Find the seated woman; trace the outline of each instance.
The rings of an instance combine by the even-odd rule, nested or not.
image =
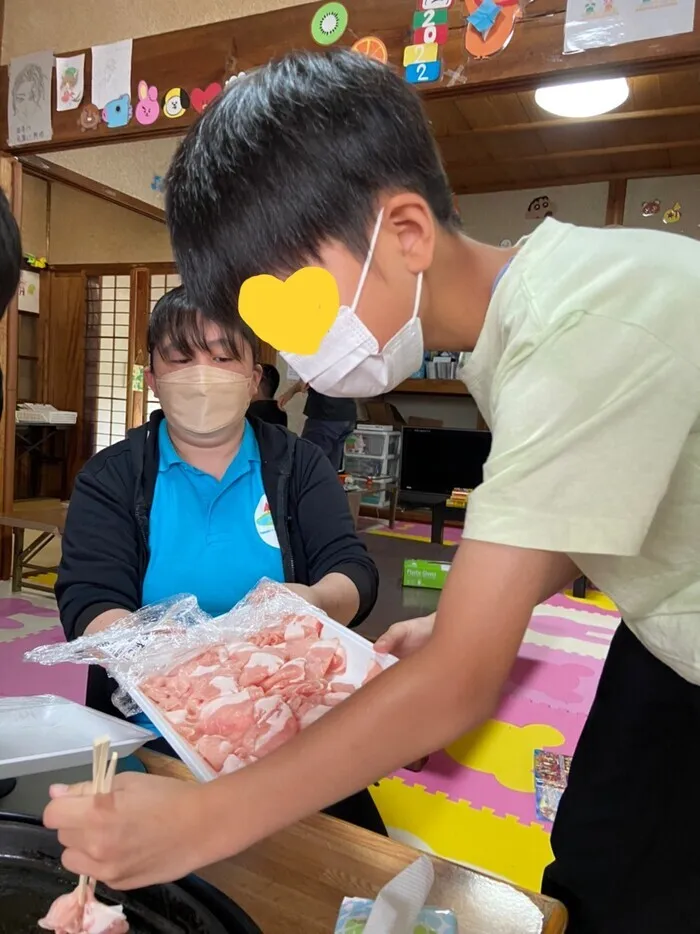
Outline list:
[[[327,458],[314,446],[283,428],[245,417],[261,376],[254,336],[238,323],[229,331],[203,319],[188,303],[181,287],[163,296],[150,318],[148,384],[163,406],[146,424],[129,432],[126,439],[96,454],[78,475],[67,515],[56,593],[63,627],[69,640],[104,629],[133,611],[183,592],[194,594],[203,610],[215,616],[227,611],[264,577],[284,583],[342,624],[356,625],[366,617],[376,601],[379,574],[354,529],[345,494]],[[367,791],[329,809],[336,816],[380,832],[385,829]],[[115,714],[110,698],[116,686],[101,668],[89,670],[87,705]]]

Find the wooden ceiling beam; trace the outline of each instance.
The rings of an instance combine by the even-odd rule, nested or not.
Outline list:
[[[700,115],[700,104],[674,107],[643,110],[622,111],[604,114],[592,117],[579,119],[569,118],[559,118],[528,123],[521,123],[491,127],[476,127],[467,131],[449,135],[450,139],[466,138],[474,136],[483,137],[505,135],[516,133],[537,132],[560,128],[564,129],[579,126],[592,126],[630,121],[672,117],[683,117]],[[427,109],[430,111],[430,102]]]
[[[700,147],[700,137],[688,140],[677,140],[594,148],[585,150],[577,149],[531,154],[526,156],[518,155],[497,159],[490,157],[479,160],[470,159],[470,167],[507,165],[516,164],[520,165],[527,164],[611,156],[615,155],[661,151]],[[448,173],[460,163],[453,160],[447,160],[446,164]]]
[[[36,155],[20,155],[20,161],[26,173],[49,182],[57,182],[114,204],[158,222],[165,223],[165,211],[161,208],[117,190],[109,187],[100,182],[63,167],[50,162]]]
[[[628,169],[615,172],[606,171],[572,175],[567,177],[560,174],[549,176],[530,177],[526,176],[510,180],[498,179],[486,182],[475,182],[471,180],[463,180],[457,177],[450,177],[455,195],[476,194],[505,191],[530,190],[539,190],[544,191],[549,188],[601,182],[609,182],[622,179],[649,178],[660,176],[700,175],[700,159],[690,164],[663,168],[651,167],[632,170]]]

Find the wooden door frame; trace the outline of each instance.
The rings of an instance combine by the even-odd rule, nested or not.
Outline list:
[[[15,413],[17,401],[18,361],[18,339],[19,317],[16,293],[8,306],[0,327],[0,365],[3,371],[4,395],[4,409],[0,425],[0,510],[4,513],[11,512],[14,504],[15,461]],[[0,154],[0,186],[4,189],[17,222],[21,224],[22,196],[22,169],[20,163],[12,157]],[[11,530],[3,527],[0,531],[0,579],[7,579],[11,576],[12,553],[12,539]]]

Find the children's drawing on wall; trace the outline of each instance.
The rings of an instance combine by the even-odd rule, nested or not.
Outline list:
[[[125,96],[131,98],[131,70],[133,41],[131,39],[109,44],[92,47],[92,102],[97,108],[102,109],[109,103]]]
[[[51,50],[32,54],[11,60],[9,67],[8,122],[8,145],[13,146],[52,140],[51,107],[51,81],[54,59]]]
[[[567,0],[566,13],[564,53],[572,53],[590,49],[687,33],[693,31],[695,0]]]
[[[526,219],[532,221],[541,220],[548,217],[553,217],[555,212],[555,206],[551,199],[546,195],[541,195],[532,199],[528,206],[526,213]]]
[[[73,110],[78,108],[82,102],[84,94],[84,81],[85,53],[70,57],[56,57],[56,109],[60,112]]]

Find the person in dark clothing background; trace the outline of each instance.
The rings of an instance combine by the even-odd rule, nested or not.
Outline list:
[[[7,306],[10,302],[18,286],[22,257],[20,234],[18,226],[5,193],[0,188],[0,321],[4,315]],[[3,380],[2,370],[0,368],[0,418],[2,415],[4,403]]]
[[[281,425],[286,428],[288,424],[287,413],[282,410],[275,399],[280,381],[280,373],[273,364],[262,364],[262,375],[257,393],[249,409],[249,414],[265,422]]]
[[[355,400],[346,398],[334,398],[323,395],[299,380],[290,387],[279,399],[279,406],[284,409],[294,396],[302,392],[308,392],[304,413],[306,420],[302,433],[303,438],[314,443],[326,454],[335,470],[339,471],[342,465],[344,442],[354,429],[356,425],[357,412]]]

